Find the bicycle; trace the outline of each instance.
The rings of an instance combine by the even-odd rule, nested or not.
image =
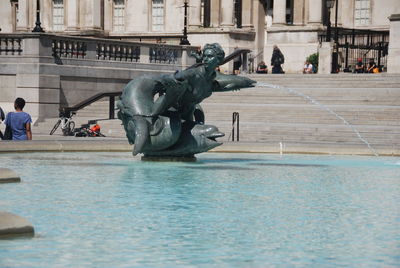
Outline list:
[[[75,112],[69,113],[71,112],[60,112],[59,118],[60,117],[50,132],[50,135],[53,135],[54,133],[58,128],[61,124],[61,129],[64,136],[72,136],[74,132],[75,126],[75,122],[73,121],[72,120],[73,115],[77,114]]]

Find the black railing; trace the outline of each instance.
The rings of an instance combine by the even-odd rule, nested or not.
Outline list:
[[[153,63],[162,63],[173,64],[177,63],[178,57],[178,50],[165,47],[151,47],[150,50],[149,54],[150,62]]]
[[[233,112],[232,117],[232,131],[231,135],[232,137],[232,141],[235,141],[235,131],[236,129],[236,141],[239,141],[239,113],[237,112]],[[236,128],[235,129],[235,124],[236,124]]]
[[[332,35],[331,40],[335,40],[335,46],[337,46],[338,58],[338,66],[340,71],[351,71],[355,67],[358,58],[362,58],[364,65],[372,58],[373,58],[379,67],[384,70],[387,63],[387,59],[389,40],[389,31],[382,31],[364,30],[354,29],[338,28],[332,27],[332,33],[338,32],[337,41]],[[326,41],[327,34],[325,33],[319,35],[320,42]]]
[[[115,97],[121,96],[122,92],[108,92],[106,93],[100,93],[93,96],[71,107],[62,107],[59,109],[60,113],[61,114],[66,116],[83,108],[105,97],[109,97],[109,119],[114,119],[115,117]]]

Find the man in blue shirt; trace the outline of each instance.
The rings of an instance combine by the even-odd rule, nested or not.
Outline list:
[[[31,124],[32,122],[31,116],[27,113],[22,111],[25,105],[25,100],[22,98],[17,98],[14,103],[15,112],[9,112],[6,117],[5,124],[11,127],[12,133],[12,140],[32,140]]]

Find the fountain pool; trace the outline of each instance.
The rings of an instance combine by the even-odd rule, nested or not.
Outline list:
[[[0,166],[11,168],[21,176],[23,182],[0,185],[0,210],[19,214],[33,223],[36,233],[34,238],[0,239],[0,267],[165,267],[188,266],[227,267],[291,267],[295,266],[306,267],[398,267],[400,263],[400,157],[328,156],[291,155],[203,153],[195,163],[166,163],[144,162],[132,157],[131,153],[100,153],[44,153],[0,154]]]

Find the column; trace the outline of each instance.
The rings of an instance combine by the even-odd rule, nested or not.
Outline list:
[[[108,32],[110,32],[112,31],[113,23],[113,2],[111,1],[104,1],[104,30]]]
[[[69,0],[67,1],[66,2],[66,12],[65,12],[67,19],[66,26],[66,30],[69,31],[77,31],[79,27],[78,21],[79,9],[79,0]]]
[[[253,11],[252,2],[251,0],[242,0],[242,27],[246,28],[253,27],[254,27],[253,23],[252,22],[252,15]]]
[[[200,14],[201,12],[201,0],[190,0],[189,5],[189,26],[201,26]]]
[[[29,20],[28,22],[29,16],[29,12],[28,14],[29,8],[29,0],[19,0],[18,5],[19,3],[19,19],[17,23],[17,31],[28,31],[29,25]]]
[[[101,1],[97,0],[85,0],[90,2],[90,6],[91,10],[88,12],[90,15],[89,21],[90,21],[89,27],[93,29],[101,29],[101,16],[102,18],[101,9],[101,5],[100,7]]]
[[[221,5],[221,9],[222,17],[221,26],[233,26],[233,9],[234,7],[233,0],[222,0]]]
[[[400,14],[392,14],[389,18],[390,22],[389,51],[387,61],[387,71],[388,73],[392,73],[399,74],[400,72],[400,60],[399,62],[400,54]]]
[[[296,25],[303,25],[304,23],[304,19],[303,15],[304,11],[304,0],[294,0],[293,3],[294,7],[293,8],[293,24]]]
[[[41,8],[40,12],[41,20],[41,25],[44,30],[47,31],[50,29],[51,29],[52,21],[52,1],[50,0],[41,0],[41,4],[40,8]]]
[[[276,0],[274,1],[273,14],[273,24],[283,25],[286,24],[286,0]]]
[[[80,15],[82,20],[81,21],[81,27],[86,30],[97,30],[101,29],[101,10],[100,3],[102,3],[98,0],[84,0],[86,1],[81,2],[83,10],[81,10]]]
[[[320,0],[309,0],[309,21],[307,22],[314,24],[321,24],[322,22],[322,1]]]
[[[151,22],[151,10],[149,10],[149,1],[143,1],[129,0],[125,2],[125,32],[145,32],[149,31],[149,18]]]

